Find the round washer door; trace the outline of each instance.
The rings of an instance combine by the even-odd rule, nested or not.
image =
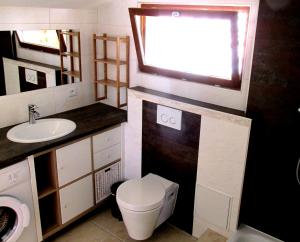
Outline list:
[[[9,196],[0,196],[0,241],[7,242],[16,242],[22,234],[24,228],[28,226],[30,221],[30,214],[28,206],[17,199],[13,197]]]

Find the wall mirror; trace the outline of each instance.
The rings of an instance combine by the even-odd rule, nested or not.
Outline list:
[[[0,96],[8,95],[28,91],[74,83],[81,81],[81,64],[80,41],[80,33],[75,30],[9,30],[7,31],[0,31]]]

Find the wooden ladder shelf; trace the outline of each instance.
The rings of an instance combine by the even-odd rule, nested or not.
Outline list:
[[[82,81],[81,60],[81,51],[80,36],[80,32],[66,31],[59,31],[60,49],[61,71],[61,81],[66,80],[68,84],[69,83],[73,83],[75,82],[75,78],[79,78],[79,82]],[[64,57],[69,57],[70,62],[69,65],[69,70],[66,69],[64,63]],[[68,36],[68,46],[64,46],[64,42],[67,42],[67,41],[64,41],[64,35]],[[75,58],[79,59],[78,60],[78,67],[76,70],[75,65]],[[77,38],[77,47],[75,51],[74,49],[75,38]],[[72,81],[68,82],[68,78],[63,78],[66,76],[70,76]]]
[[[122,107],[127,106],[127,89],[129,86],[129,36],[123,36],[125,37],[117,36],[107,36],[107,34],[103,34],[102,36],[98,36],[94,33],[93,37],[94,57],[93,62],[94,60],[94,71],[95,93],[95,100],[97,101],[107,99],[107,87],[110,86],[116,88],[117,92],[117,106],[118,108]],[[107,42],[111,41],[115,42],[116,54],[115,58],[108,58]],[[114,65],[116,73],[116,79],[112,80],[108,78],[108,65]],[[103,41],[103,57],[99,58],[97,55],[97,41]],[[120,97],[120,88],[126,88],[126,102],[121,104]],[[103,64],[104,70],[103,79],[98,80],[98,64]],[[126,51],[125,56],[126,54],[125,60],[121,60],[120,56],[121,44],[125,44]],[[125,80],[121,82],[120,71],[120,66],[125,65]],[[98,85],[100,84],[104,86],[104,96],[98,96]]]

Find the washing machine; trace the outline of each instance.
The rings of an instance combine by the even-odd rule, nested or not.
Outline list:
[[[29,166],[27,161],[23,161],[0,170],[0,242],[37,242],[37,232],[34,212],[32,190],[31,186]]]

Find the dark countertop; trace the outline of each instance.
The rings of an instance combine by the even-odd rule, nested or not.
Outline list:
[[[6,132],[13,126],[2,128],[0,130],[0,169],[18,162],[25,159],[29,156],[61,145],[80,138],[93,134],[111,126],[119,124],[127,121],[127,112],[101,103],[98,103],[76,109],[42,118],[65,118],[73,121],[77,124],[75,131],[67,135],[57,139],[43,142],[26,144],[9,141],[6,137]]]
[[[221,106],[196,100],[191,99],[175,95],[146,88],[140,86],[136,86],[136,87],[129,88],[132,90],[141,92],[153,95],[162,97],[181,102],[210,109],[235,115],[241,116],[242,117],[246,117],[245,112],[238,110]]]

